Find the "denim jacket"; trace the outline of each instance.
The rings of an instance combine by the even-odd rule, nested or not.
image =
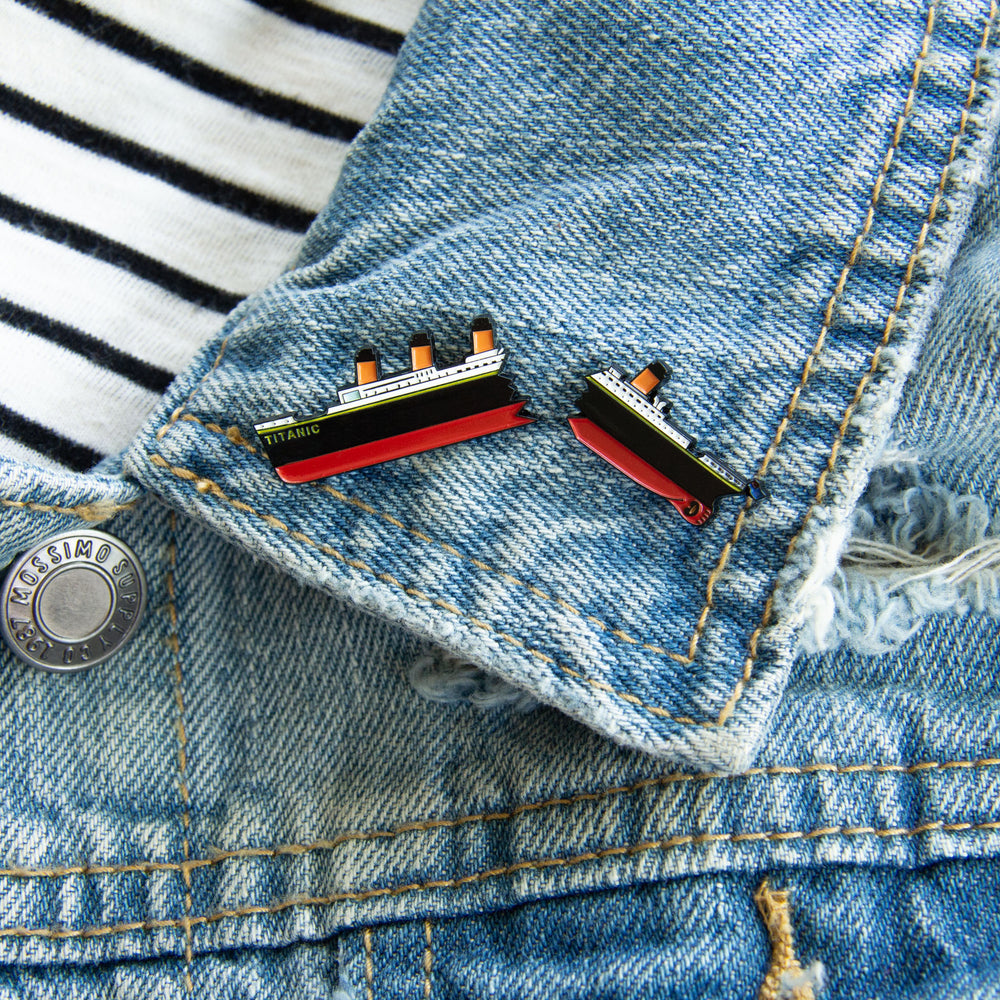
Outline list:
[[[877,656],[849,646],[796,658],[796,636],[852,611],[874,619],[882,606],[838,607],[830,586],[876,464],[892,454],[919,454],[938,489],[996,509],[996,187],[991,183],[998,108],[993,0],[632,4],[537,0],[516,6],[430,0],[405,47],[382,108],[360,137],[296,264],[272,287],[244,302],[173,386],[124,457],[82,477],[3,463],[3,560],[59,531],[94,524],[131,544],[146,567],[150,603],[136,642],[107,663],[73,676],[36,672],[2,653],[0,996],[413,997],[937,997],[1000,994],[998,658],[1000,629],[983,601],[912,617],[910,639]],[[401,369],[409,334],[431,330],[442,356],[461,357],[471,317],[488,313],[536,424],[295,487],[276,478],[252,426],[272,414],[323,409],[350,380],[354,349],[369,341]],[[767,483],[766,502],[725,501],[702,529],[580,447],[567,424],[586,375],[612,363],[635,371],[657,356],[671,364],[674,419],[732,466]],[[911,509],[925,493],[898,467],[876,473],[893,510]]]

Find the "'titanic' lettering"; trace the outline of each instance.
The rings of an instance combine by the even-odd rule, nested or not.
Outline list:
[[[290,429],[286,431],[274,431],[264,435],[264,440],[266,445],[271,445],[278,443],[295,439],[308,437],[319,433],[320,429],[318,424],[304,426]]]

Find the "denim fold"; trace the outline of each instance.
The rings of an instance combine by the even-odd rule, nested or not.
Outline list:
[[[381,109],[355,146],[330,203],[309,232],[299,263],[274,286],[246,302],[170,391],[128,453],[127,471],[171,504],[302,580],[398,623],[625,745],[692,767],[742,769],[760,746],[787,679],[794,638],[812,592],[833,574],[854,506],[882,446],[988,166],[998,121],[985,9],[973,5],[746,5],[736,12],[701,4],[650,13],[544,2],[520,12],[450,2],[428,4],[414,29]],[[527,427],[302,486],[280,483],[266,460],[252,425],[273,414],[322,410],[352,378],[352,354],[365,342],[381,349],[388,370],[403,369],[409,336],[430,331],[443,359],[464,356],[470,319],[485,311],[510,355],[508,368],[539,420]],[[741,472],[764,479],[772,497],[751,507],[730,499],[701,530],[578,445],[567,423],[586,375],[613,362],[633,372],[658,356],[671,364],[672,419]]]

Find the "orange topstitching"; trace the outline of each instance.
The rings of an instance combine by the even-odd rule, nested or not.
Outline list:
[[[33,512],[58,514],[78,517],[86,521],[102,521],[107,519],[118,512],[130,509],[138,503],[138,499],[123,503],[96,501],[70,506],[42,503],[33,501],[15,500],[0,498],[0,505],[10,508],[28,510]]]
[[[771,887],[769,880],[765,878],[754,895],[754,899],[770,937],[772,949],[771,963],[758,993],[758,1000],[816,1000],[812,982],[804,982],[790,989],[784,988],[789,978],[802,977],[803,969],[795,953],[793,928],[791,920],[790,893],[786,890],[776,890]]]
[[[180,643],[178,627],[179,621],[176,602],[177,528],[177,516],[172,510],[169,514],[169,537],[165,583],[167,599],[166,609],[169,620],[168,646],[173,658],[174,693],[177,710],[179,793],[181,802],[182,848],[185,862],[190,862],[190,845],[189,832],[190,826],[189,791],[187,781],[187,738]],[[193,992],[191,969],[193,962],[193,933],[190,921],[193,906],[191,868],[185,865],[181,870],[184,884],[184,906],[185,956],[184,985],[188,993]]]
[[[425,533],[406,524],[387,512],[381,511],[362,500],[345,494],[324,482],[314,482],[309,485],[329,494],[338,500],[382,519],[397,528],[428,544],[434,545],[453,557],[466,561],[480,569],[526,589],[541,599],[555,603],[576,616],[583,618],[601,629],[630,644],[646,650],[665,655],[685,663],[691,662],[688,658],[663,647],[647,643],[611,626],[599,618],[581,611],[564,599],[546,592],[535,585],[463,552],[448,543],[433,538]],[[224,436],[228,441],[255,455],[259,455],[259,450],[247,441],[236,426],[224,428],[214,422],[204,421],[190,413],[177,414],[177,419],[198,424],[212,433]]]
[[[981,52],[986,49],[997,12],[997,0],[990,0],[989,12],[975,56],[974,67],[966,100],[962,108],[958,127],[952,137],[947,158],[941,170],[926,218],[918,234],[892,307],[886,318],[882,336],[843,416],[831,446],[826,466],[818,478],[814,499],[786,550],[785,563],[789,559],[825,495],[827,479],[833,470],[852,417],[869,383],[876,372],[884,350],[890,341],[895,324],[912,281],[916,263],[936,216],[947,185],[950,169],[966,130],[982,66]],[[761,621],[751,636],[742,675],[734,691],[720,713],[719,721],[724,722],[733,711],[752,675],[752,668],[758,654],[759,640],[771,620],[774,599],[778,586],[777,580],[765,604]],[[934,9],[932,4],[928,24],[932,26]]]
[[[408,586],[391,574],[377,570],[362,560],[348,557],[333,547],[289,526],[274,515],[260,512],[246,502],[230,497],[217,483],[189,469],[172,465],[157,453],[148,453],[151,462],[183,480],[190,482],[198,492],[212,495],[240,511],[257,517],[271,528],[285,532],[293,539],[311,546],[342,563],[399,589],[410,596],[441,608],[471,624],[524,651],[544,663],[555,666],[572,677],[657,715],[683,724],[712,727],[719,724],[713,720],[697,720],[684,716],[675,716],[660,707],[647,704],[633,694],[619,691],[610,685],[593,679],[541,651],[527,645],[522,639],[498,629],[492,624],[478,617],[469,615],[453,604],[441,598],[432,596],[417,588]]]
[[[602,682],[593,680],[481,620],[464,614],[452,604],[407,587],[390,574],[380,573],[360,560],[351,560],[332,548],[290,528],[273,515],[260,513],[247,504],[227,496],[218,484],[187,469],[169,464],[161,455],[150,453],[151,462],[192,483],[200,492],[209,493],[337,559],[469,621],[597,689],[616,696],[651,713],[684,725],[695,725],[711,728],[723,725],[735,709],[751,677],[761,637],[772,617],[774,592],[767,598],[760,623],[752,634],[740,678],[716,719],[702,720],[672,714]],[[874,183],[865,218],[825,310],[821,329],[782,419],[758,469],[757,477],[763,477],[798,407],[803,390],[822,351],[837,306],[874,219],[876,206],[910,114],[933,32],[939,0],[932,0],[906,100],[898,117],[891,142]],[[915,264],[940,205],[949,169],[966,128],[981,69],[981,59],[977,51],[969,90],[931,206],[909,259],[904,278],[869,367],[859,383],[832,442],[826,470],[820,475],[815,499],[787,550],[791,554],[824,494],[826,480],[835,463],[853,412],[876,369],[912,278]],[[529,584],[459,552],[451,546],[436,541],[360,501],[348,497],[329,487],[322,487],[337,498],[382,517],[423,540],[528,589],[544,599],[555,601],[573,614],[581,616],[624,641],[670,657],[682,663],[692,662],[713,605],[714,590],[740,537],[750,505],[746,504],[738,514],[732,533],[707,581],[705,603],[698,617],[686,655],[643,643]],[[207,424],[184,412],[205,380],[220,365],[229,340],[225,340],[212,366],[156,435],[160,441],[179,419],[191,420],[251,451],[256,451],[234,427],[224,431],[218,424]],[[996,12],[996,0],[992,0],[981,44],[985,47]]]
[[[935,771],[994,769],[1000,766],[1000,757],[960,760],[928,761],[911,764],[895,764],[867,762],[850,764],[820,763],[805,765],[778,765],[754,768],[736,774],[719,772],[669,774],[604,789],[520,804],[508,809],[468,814],[453,818],[411,821],[388,829],[346,832],[331,838],[305,843],[293,843],[268,847],[248,847],[215,852],[211,857],[173,862],[142,861],[112,864],[89,864],[38,868],[14,867],[0,869],[0,876],[22,879],[57,878],[75,875],[91,876],[136,873],[148,874],[161,871],[190,871],[197,868],[214,866],[232,859],[249,858],[270,858],[331,850],[346,842],[392,839],[408,833],[455,828],[465,825],[510,820],[523,814],[635,794],[644,790],[683,784],[729,783],[752,777],[776,778],[784,776],[849,775],[862,773],[911,775]]]
[[[432,993],[432,976],[434,956],[433,947],[433,930],[431,920],[427,917],[424,921],[425,943],[422,965],[423,979],[423,994],[424,1000],[430,1000]]]
[[[365,954],[365,971],[366,993],[367,1000],[374,1000],[374,994],[373,990],[374,980],[373,954],[372,941],[372,929],[366,926],[363,930],[363,942]]]
[[[248,905],[189,918],[191,925],[205,925],[260,914],[273,914],[298,907],[316,907],[439,889],[457,888],[499,877],[508,877],[526,871],[568,867],[612,857],[631,857],[657,850],[664,851],[681,847],[725,843],[785,842],[833,837],[871,836],[881,838],[903,838],[938,832],[951,834],[1000,831],[1000,821],[957,822],[947,823],[935,819],[913,827],[830,826],[808,830],[760,831],[682,835],[615,846],[569,856],[532,859],[452,878],[412,882],[336,893],[319,897],[299,896],[268,905]],[[168,918],[76,929],[11,927],[0,929],[0,937],[88,938],[140,931],[184,928],[185,919]]]

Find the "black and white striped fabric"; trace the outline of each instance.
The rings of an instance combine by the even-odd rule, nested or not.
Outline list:
[[[239,300],[274,279],[295,256],[306,227],[329,198],[349,143],[376,109],[392,72],[396,54],[422,0],[7,0],[0,0],[0,455],[49,467],[84,470],[125,447],[166,386]]]

